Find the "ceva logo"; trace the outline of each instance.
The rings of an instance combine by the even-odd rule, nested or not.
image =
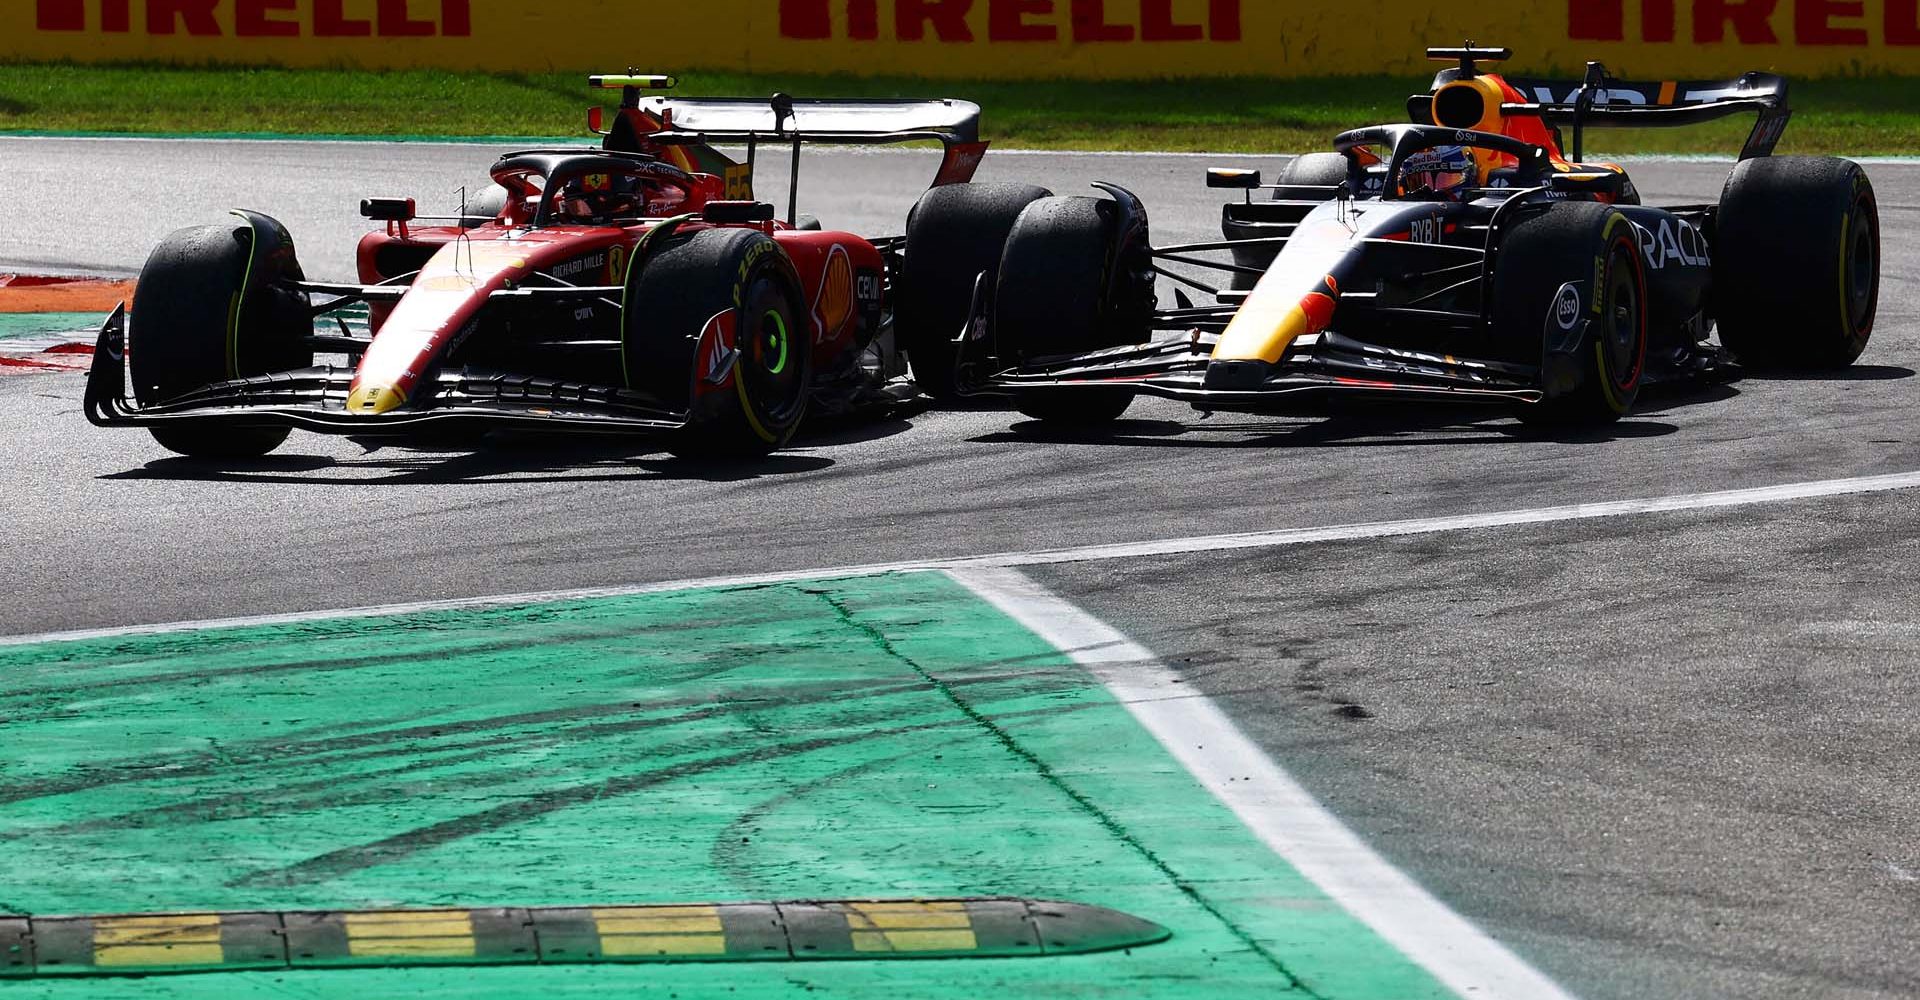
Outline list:
[[[91,28],[110,33],[142,32],[149,35],[264,37],[466,37],[471,35],[471,0],[337,0],[143,0],[143,17],[135,22],[132,0],[36,0],[36,27],[41,31],[86,31]]]
[[[985,42],[1039,42],[1108,43],[1198,41],[1237,43],[1242,39],[1242,0],[1207,0],[1205,22],[1177,20],[1173,0],[885,0],[892,10],[894,40],[912,42],[929,38],[950,43],[973,43],[977,36],[968,19],[975,9],[985,9]],[[781,37],[799,40],[825,40],[835,38],[835,10],[843,12],[844,38],[862,41],[879,40],[881,0],[780,0]]]

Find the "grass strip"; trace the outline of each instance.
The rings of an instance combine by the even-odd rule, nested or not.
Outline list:
[[[593,100],[580,73],[500,74],[446,72],[20,64],[0,66],[0,132],[375,137],[564,137],[584,134],[584,110]],[[1242,78],[1135,82],[930,81],[910,78],[688,72],[679,92],[691,96],[761,95],[780,91],[816,97],[956,96],[982,104],[986,135],[1004,149],[1284,152],[1320,149],[1341,129],[1405,118],[1404,98],[1427,88],[1428,79],[1378,76],[1280,80]],[[1794,82],[1796,117],[1780,147],[1782,153],[1900,155],[1920,152],[1920,79],[1862,77]],[[1606,131],[1589,141],[1593,149],[1613,153],[1734,153],[1751,121],[1744,116],[1691,129]]]

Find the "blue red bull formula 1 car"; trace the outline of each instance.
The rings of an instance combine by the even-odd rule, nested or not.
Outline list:
[[[1249,191],[1224,210],[1224,241],[1152,247],[1144,205],[1123,189],[1101,184],[1110,197],[1036,199],[1015,221],[996,269],[978,276],[971,325],[954,347],[960,392],[1009,395],[1023,412],[1040,419],[1085,422],[1113,420],[1140,394],[1169,397],[1208,411],[1309,412],[1340,396],[1488,401],[1509,406],[1525,420],[1599,424],[1625,415],[1647,382],[1747,367],[1822,368],[1848,365],[1863,352],[1873,328],[1879,285],[1879,224],[1873,187],[1859,165],[1839,158],[1771,156],[1789,116],[1786,81],[1762,72],[1722,81],[1622,82],[1592,63],[1583,81],[1528,80],[1482,72],[1479,64],[1511,53],[1468,46],[1428,52],[1453,64],[1409,102],[1410,122],[1356,129],[1335,137],[1334,151],[1297,157],[1284,168],[1269,200],[1251,197],[1263,184],[1253,170],[1210,170],[1209,185]],[[1651,207],[1617,164],[1582,162],[1585,133],[1590,128],[1682,126],[1743,111],[1758,117],[1717,203]],[[1161,309],[1153,286],[1164,275],[1215,297],[1216,303]],[[1216,269],[1232,278],[1219,289],[1167,268],[1172,262]],[[1231,254],[1231,263],[1195,256],[1212,250]]]
[[[503,157],[490,168],[495,186],[453,218],[418,219],[412,199],[368,198],[361,213],[384,226],[358,245],[358,283],[308,281],[284,226],[257,212],[236,212],[237,222],[177,231],[152,253],[139,278],[131,312],[118,311],[102,331],[86,391],[86,415],[97,425],[147,427],[165,448],[195,457],[254,457],[277,448],[294,428],[366,438],[497,428],[659,435],[671,450],[704,454],[758,454],[786,444],[807,413],[884,405],[903,366],[892,349],[895,281],[904,241],[829,230],[790,210],[784,221],[754,195],[754,159],[765,146],[792,150],[792,186],[798,189],[800,146],[938,140],[945,150],[935,189],[969,181],[987,145],[977,140],[979,107],[963,101],[677,100],[642,92],[673,86],[670,77],[593,77],[596,87],[621,90],[622,100],[608,128],[598,108],[590,114],[599,147],[527,150]],[[326,322],[351,306],[368,310],[370,335]],[[744,161],[722,154],[716,143],[746,150]],[[342,356],[343,363],[316,366],[316,356]]]

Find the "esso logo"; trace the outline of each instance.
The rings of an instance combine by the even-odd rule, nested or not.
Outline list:
[[[1567,283],[1561,287],[1556,297],[1553,308],[1554,319],[1562,330],[1571,330],[1578,323],[1580,312],[1580,296],[1574,283]]]

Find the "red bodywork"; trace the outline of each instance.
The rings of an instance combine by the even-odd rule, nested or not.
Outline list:
[[[369,305],[375,338],[358,365],[350,391],[349,411],[383,411],[413,398],[423,378],[469,335],[492,295],[524,285],[534,273],[561,278],[574,285],[622,286],[636,248],[663,217],[700,213],[710,205],[752,191],[736,164],[705,146],[650,143],[645,137],[672,125],[641,109],[620,110],[643,152],[684,173],[648,190],[646,221],[623,225],[533,225],[542,193],[515,176],[495,175],[512,193],[498,218],[472,229],[450,226],[411,227],[400,222],[362,238],[357,253],[359,280],[371,286],[419,271],[397,303],[376,302]],[[884,268],[882,254],[866,239],[848,232],[797,229],[779,221],[736,224],[760,230],[776,240],[793,264],[811,328],[813,372],[830,372],[862,346],[862,319],[877,312]],[[961,146],[935,183],[965,182],[977,166],[980,148]],[[710,321],[696,357],[707,357],[709,337],[722,350],[734,350],[731,316],[723,313]],[[733,391],[730,374],[717,381],[693,379],[694,395]],[[620,384],[622,372],[576,373],[600,384]],[[680,225],[676,232],[687,233],[715,226],[697,219]]]
[[[405,297],[395,304],[375,303],[370,308],[375,338],[360,363],[350,393],[375,387],[395,390],[403,400],[411,397],[421,378],[451,350],[494,293],[522,284],[530,273],[566,272],[572,284],[620,286],[636,245],[656,223],[619,227],[564,226],[525,230],[491,222],[469,231],[450,227],[413,228],[406,234],[374,232],[363,238],[358,249],[359,277],[370,285],[401,275],[382,273],[382,260],[427,258]],[[882,254],[865,238],[846,232],[797,230],[774,222],[760,227],[778,242],[794,264],[809,315],[814,371],[825,371],[857,346],[861,313],[858,281],[863,272],[876,278],[882,271]],[[717,316],[711,335],[724,338],[722,346],[732,350],[730,322]],[[696,392],[732,391],[731,383],[696,380]],[[600,381],[613,385],[622,379],[619,371],[608,371]],[[680,233],[713,227],[708,223],[682,225]]]

